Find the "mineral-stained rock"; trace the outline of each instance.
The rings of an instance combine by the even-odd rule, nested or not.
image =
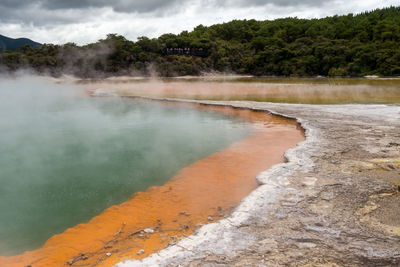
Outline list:
[[[286,152],[287,163],[277,165],[257,176],[261,185],[246,198],[242,202],[230,216],[215,223],[202,226],[195,234],[141,261],[134,260],[121,263],[116,266],[168,266],[173,263],[179,266],[391,266],[400,266],[400,188],[400,174],[399,170],[400,158],[400,106],[374,105],[312,105],[284,104],[238,101],[199,101],[204,104],[228,105],[240,108],[248,108],[267,111],[283,116],[297,119],[305,130],[306,140],[293,149]]]

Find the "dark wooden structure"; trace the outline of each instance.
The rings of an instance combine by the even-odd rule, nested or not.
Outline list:
[[[191,56],[206,57],[209,55],[208,50],[201,48],[166,48],[163,50],[163,54],[166,55],[182,55]]]

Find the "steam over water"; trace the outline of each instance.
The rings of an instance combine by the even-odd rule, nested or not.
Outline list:
[[[144,190],[152,185],[161,185],[185,166],[248,136],[250,126],[237,118],[189,107],[181,107],[152,103],[145,103],[119,98],[87,98],[78,89],[64,85],[55,85],[36,78],[21,78],[16,80],[2,79],[0,85],[0,256],[12,255],[40,247],[50,237],[80,223],[86,222],[109,206],[125,201],[135,192]]]

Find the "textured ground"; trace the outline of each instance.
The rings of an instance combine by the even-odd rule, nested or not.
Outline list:
[[[257,177],[261,185],[241,203],[234,213],[221,221],[203,226],[197,233],[141,261],[127,261],[117,265],[124,266],[400,266],[400,106],[374,105],[335,105],[329,106],[262,103],[258,102],[227,102],[201,101],[206,104],[217,104],[263,110],[297,119],[306,131],[307,140],[287,152],[286,156],[289,162],[275,166]]]

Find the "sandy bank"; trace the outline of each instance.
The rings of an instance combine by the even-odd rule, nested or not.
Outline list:
[[[282,104],[239,101],[232,102],[216,101],[201,101],[201,103],[212,105],[223,105],[260,110],[267,110],[273,113],[297,119],[306,130],[307,139],[298,146],[286,152],[287,163],[279,164],[258,175],[257,179],[263,184],[250,194],[229,217],[202,227],[193,235],[141,261],[131,260],[118,264],[119,267],[134,266],[196,266],[200,265],[213,266],[400,266],[400,260],[400,153],[400,107],[395,105],[335,105],[331,106],[317,105]]]

